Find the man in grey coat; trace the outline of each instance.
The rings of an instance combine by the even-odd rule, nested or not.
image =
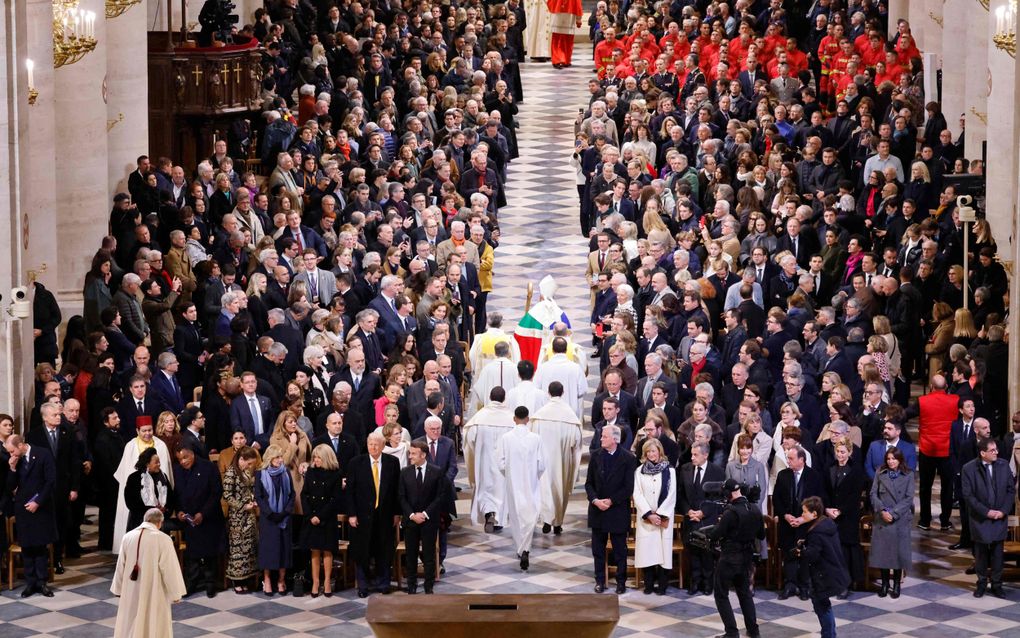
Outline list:
[[[978,441],[979,457],[964,464],[961,475],[962,493],[967,506],[974,549],[977,584],[973,595],[979,598],[983,596],[990,580],[992,594],[999,598],[1006,598],[1002,586],[1004,541],[1008,532],[1008,516],[1014,510],[1015,494],[1015,480],[1006,461],[998,458],[998,444],[993,438]]]

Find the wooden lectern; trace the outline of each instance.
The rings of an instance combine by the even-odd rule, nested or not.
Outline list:
[[[492,594],[488,595],[427,595],[386,597],[374,596],[369,599],[366,618],[375,635],[381,638],[403,638],[416,635],[438,635],[444,638],[529,638],[544,636],[568,636],[572,638],[608,638],[619,621],[619,602],[617,596],[592,594]]]

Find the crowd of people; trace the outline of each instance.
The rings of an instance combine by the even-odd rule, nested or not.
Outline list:
[[[260,161],[246,165],[235,139],[220,139],[195,168],[142,155],[111,210],[110,227],[84,278],[83,314],[71,317],[58,352],[59,309],[39,283],[35,291],[37,406],[19,435],[12,417],[0,415],[5,512],[15,512],[29,594],[48,594],[45,546],[52,544],[56,571],[77,554],[86,503],[98,504],[99,549],[117,551],[125,534],[143,527],[181,533],[186,590],[216,595],[215,573],[222,559],[235,593],[332,595],[339,536],[349,537],[359,596],[390,591],[397,535],[405,540],[406,590],[416,594],[420,554],[427,594],[444,571],[448,531],[456,512],[458,457],[463,452],[472,496],[470,521],[495,534],[508,526],[523,571],[529,568],[534,531],[560,534],[580,467],[584,423],[594,430],[585,487],[597,592],[605,591],[611,565],[619,594],[626,591],[629,534],[647,594],[668,592],[675,522],[682,521],[690,595],[751,588],[757,563],[775,552],[783,565],[780,598],[812,599],[827,637],[836,633],[828,598],[866,585],[869,566],[882,574],[878,596],[899,597],[915,527],[932,532],[932,486],[940,478],[939,531],[952,534],[954,504],[962,513],[958,549],[974,551],[978,595],[1002,595],[1003,539],[1015,496],[1020,415],[1007,419],[1007,278],[981,210],[965,253],[956,175],[982,172],[951,136],[937,101],[924,99],[920,56],[905,21],[888,37],[883,3],[820,0],[807,12],[779,1],[690,3],[598,2],[590,19],[595,71],[575,126],[579,232],[590,242],[587,266],[594,354],[581,347],[544,281],[535,315],[543,341],[538,356],[524,356],[498,312],[488,312],[508,166],[517,155],[515,123],[527,26],[574,12],[526,14],[520,3],[422,6],[403,10],[386,3],[273,1],[234,37],[265,44]],[[755,533],[730,546],[742,559],[723,568],[696,538],[718,521],[725,500],[776,519],[775,540]],[[584,410],[589,364],[600,376],[591,411]],[[871,518],[872,540],[865,560],[859,532],[863,515]],[[920,489],[921,516],[914,523],[914,489]]]

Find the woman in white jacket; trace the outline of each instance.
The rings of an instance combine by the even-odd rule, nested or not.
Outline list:
[[[635,477],[633,499],[637,517],[635,539],[635,568],[644,570],[644,594],[666,594],[672,564],[673,542],[673,521],[676,499],[676,474],[664,452],[661,443],[654,439],[646,442]]]

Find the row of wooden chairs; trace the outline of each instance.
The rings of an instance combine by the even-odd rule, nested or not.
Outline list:
[[[22,547],[17,541],[15,530],[15,520],[14,516],[4,517],[4,523],[6,532],[6,536],[9,542],[4,563],[7,571],[7,589],[13,589],[14,587],[16,568],[16,559],[22,555]],[[53,582],[55,575],[55,567],[53,557],[53,546],[49,545],[49,564],[48,581]]]

